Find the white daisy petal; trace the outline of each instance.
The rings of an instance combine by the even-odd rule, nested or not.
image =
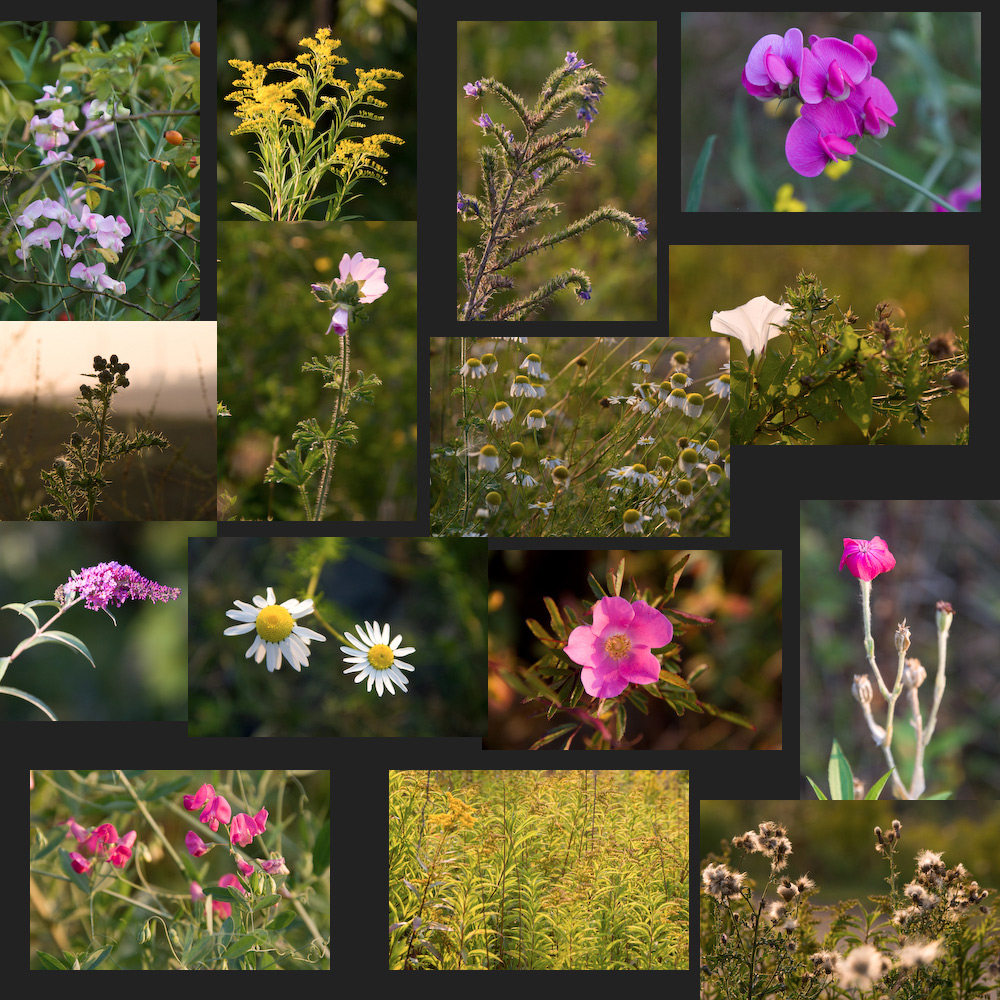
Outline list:
[[[366,681],[369,693],[374,688],[380,698],[384,693],[394,694],[398,691],[406,692],[409,679],[402,671],[414,671],[414,667],[400,660],[399,656],[414,653],[416,647],[401,647],[402,636],[398,635],[390,641],[391,629],[389,624],[376,621],[366,621],[355,626],[358,639],[348,632],[344,637],[351,644],[340,647],[345,663],[350,664],[343,671],[344,675],[356,674],[355,683]]]
[[[269,672],[280,670],[284,659],[297,671],[309,664],[310,642],[326,642],[327,637],[303,625],[296,624],[296,620],[314,612],[313,599],[290,598],[278,605],[273,587],[267,587],[265,596],[255,595],[251,604],[238,600],[234,601],[235,608],[226,611],[226,617],[240,624],[227,627],[223,633],[226,637],[256,632],[245,657],[252,658],[258,663],[265,662]],[[368,647],[359,643],[355,651],[360,661],[366,654]]]

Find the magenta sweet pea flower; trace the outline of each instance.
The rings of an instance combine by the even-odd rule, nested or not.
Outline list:
[[[189,811],[194,811],[200,808],[207,802],[215,798],[215,792],[214,787],[210,784],[206,783],[201,786],[195,795],[187,795],[183,796],[183,807]]]
[[[195,857],[200,857],[207,853],[214,845],[205,842],[193,831],[188,831],[185,837],[185,844],[190,854]]]
[[[79,873],[85,873],[89,871],[93,863],[76,852],[71,852],[69,855],[71,865],[74,870]]]
[[[220,823],[229,825],[231,818],[231,806],[223,796],[216,796],[206,806],[199,818],[201,822],[207,824],[213,832],[217,833]]]
[[[248,846],[257,835],[264,833],[266,828],[267,810],[263,809],[256,816],[252,817],[244,813],[240,813],[233,817],[230,829],[230,838],[232,843],[238,844],[242,847]]]
[[[843,539],[844,549],[839,569],[842,570],[846,565],[853,576],[862,581],[869,582],[882,572],[887,572],[895,566],[896,561],[884,540],[879,535],[869,540],[863,540],[848,538]]]
[[[981,201],[981,183],[974,187],[966,189],[956,189],[949,193],[945,199],[948,203],[952,205],[959,211],[967,211],[970,203],[977,201]],[[934,211],[939,212],[945,212],[948,210],[939,205],[934,205]]]
[[[846,137],[860,134],[856,117],[846,105],[827,100],[819,104],[804,104],[801,115],[792,125],[786,138],[786,156],[790,165],[799,174],[810,177],[818,176],[829,163],[841,159],[847,159],[858,150]]]
[[[587,694],[600,698],[617,697],[630,683],[643,684],[655,683],[659,678],[661,666],[651,649],[664,647],[671,641],[673,633],[672,625],[662,613],[640,600],[631,603],[618,596],[601,598],[592,608],[593,620],[591,625],[581,625],[572,631],[565,647],[566,656],[583,667],[581,678]]]
[[[871,64],[863,52],[851,44],[837,38],[820,38],[813,36],[810,40],[810,48],[803,53],[801,76],[799,82],[799,92],[803,101],[809,104],[817,104],[827,98],[839,101],[848,98],[851,88],[859,85],[869,78],[871,71]]]
[[[801,72],[803,53],[803,37],[800,28],[789,28],[785,35],[769,34],[764,36],[752,47],[742,74],[743,85],[751,95],[762,101],[767,101],[782,94]]]
[[[896,126],[892,116],[898,112],[898,107],[891,93],[882,81],[871,76],[867,81],[855,88],[846,101],[846,105],[856,116],[864,132],[879,138],[884,138],[890,126]]]

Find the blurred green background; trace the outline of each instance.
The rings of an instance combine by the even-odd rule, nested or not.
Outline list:
[[[680,668],[685,677],[700,664],[708,668],[693,684],[700,698],[718,707],[740,713],[756,725],[756,732],[708,715],[687,713],[680,718],[662,703],[650,698],[648,716],[630,707],[626,739],[643,736],[636,749],[781,749],[782,665],[781,624],[782,567],[780,551],[655,551],[631,552],[615,549],[550,551],[526,550],[496,550],[489,552],[490,608],[490,732],[484,747],[491,749],[525,749],[559,722],[560,715],[547,721],[541,701],[524,705],[495,670],[534,663],[545,650],[524,623],[529,617],[548,625],[549,615],[542,600],[545,595],[583,615],[582,599],[595,600],[586,579],[591,571],[601,583],[625,556],[625,594],[631,577],[639,587],[662,592],[667,568],[689,553],[677,590],[666,606],[716,620],[706,628],[676,628],[674,640],[681,644]]]
[[[856,32],[871,38],[879,51],[873,74],[887,85],[900,108],[884,140],[865,139],[858,151],[944,196],[953,189],[978,182],[981,172],[981,12],[687,12],[681,14],[681,204],[686,199],[694,167],[707,136],[717,135],[701,201],[702,211],[772,211],[778,186],[792,182],[795,196],[805,201],[809,210],[870,211],[931,210],[926,199],[871,166],[855,160],[849,172],[834,182],[824,174],[812,179],[800,176],[785,159],[785,139],[798,101],[784,101],[777,121],[742,87],[741,74],[750,50],[761,36],[799,26],[808,45],[809,35],[832,36],[851,41]]]
[[[463,84],[491,75],[508,86],[533,107],[547,76],[564,62],[567,51],[574,51],[607,78],[607,88],[597,107],[599,113],[578,146],[591,154],[595,164],[566,173],[545,195],[562,205],[559,217],[543,225],[538,234],[553,232],[607,203],[647,221],[650,233],[643,243],[603,222],[576,238],[524,260],[505,272],[514,278],[518,289],[524,295],[552,276],[574,266],[584,270],[593,281],[592,300],[581,304],[570,289],[560,294],[535,318],[546,320],[655,320],[657,316],[656,273],[656,222],[657,35],[655,22],[635,21],[479,21],[458,23],[458,61],[455,90],[458,127],[458,187],[470,195],[482,190],[478,149],[485,140],[475,120],[484,111],[511,128],[517,141],[524,138],[507,104],[490,94],[474,100],[464,95]],[[477,243],[482,232],[478,221],[458,222],[459,253]],[[571,110],[555,122],[552,130],[578,124]],[[467,299],[457,268],[459,302]]]
[[[934,336],[950,329],[963,333],[969,317],[969,247],[964,245],[672,245],[670,249],[670,335],[675,336],[709,335],[712,312],[732,309],[761,294],[778,302],[786,287],[794,285],[800,269],[816,274],[831,295],[837,295],[842,311],[851,306],[860,318],[859,330],[875,319],[875,305],[886,299],[894,308],[892,323]],[[957,431],[968,423],[969,415],[954,395],[932,403],[926,439],[906,421],[889,431],[884,441],[896,444],[951,443]],[[845,416],[838,421],[824,424],[815,434],[820,444],[860,444],[862,432]],[[789,336],[783,334],[769,343],[784,355],[790,350]],[[736,358],[746,357],[738,338],[728,338]],[[817,426],[809,420],[811,434]]]
[[[182,721],[186,719],[187,673],[185,667],[187,603],[187,537],[215,533],[215,524],[176,522],[85,524],[40,522],[28,524],[0,523],[0,605],[52,599],[56,587],[70,579],[71,572],[112,560],[129,566],[156,583],[181,588],[180,598],[162,603],[128,601],[120,608],[110,608],[118,626],[102,611],[90,611],[80,602],[60,617],[53,628],[73,634],[87,645],[96,663],[96,670],[82,655],[53,642],[27,649],[12,662],[2,682],[42,699],[61,721]],[[19,642],[32,634],[31,623],[11,610],[0,611],[0,655],[8,656]],[[0,696],[0,720],[48,720],[38,709],[19,699]],[[40,621],[45,623],[56,608],[39,608]]]
[[[919,694],[926,724],[937,667],[935,602],[946,600],[956,609],[947,651],[947,685],[925,761],[929,795],[951,789],[954,798],[996,799],[1000,791],[1000,685],[995,670],[1000,606],[1000,501],[929,500],[839,501],[806,500],[801,504],[801,768],[826,792],[827,759],[836,736],[855,772],[869,786],[887,770],[882,754],[875,748],[851,690],[853,675],[871,672],[864,654],[859,584],[846,568],[838,573],[844,537],[866,539],[881,535],[897,561],[895,568],[872,582],[872,627],[876,658],[888,686],[894,681],[897,661],[893,638],[897,624],[905,618],[912,634],[909,655],[919,658],[929,674]],[[897,707],[892,749],[908,785],[912,769],[913,732],[903,698]],[[873,717],[884,726],[886,705],[875,690]],[[803,777],[800,792],[805,799],[815,797]]]
[[[279,61],[292,61],[305,50],[298,43],[321,27],[330,27],[342,44],[337,53],[350,61],[341,67],[343,79],[356,83],[356,69],[387,68],[403,72],[403,79],[386,81],[386,90],[377,96],[388,104],[383,122],[370,122],[365,132],[347,131],[350,138],[383,131],[404,139],[404,146],[389,146],[390,157],[382,162],[389,172],[384,187],[373,181],[364,181],[354,190],[363,196],[346,207],[345,214],[383,221],[416,220],[417,108],[417,0],[317,0],[280,0],[264,5],[252,0],[223,0],[218,5],[218,48],[216,54],[218,89],[218,219],[225,222],[247,218],[231,206],[234,201],[265,208],[265,197],[245,182],[259,182],[252,172],[260,166],[250,150],[255,148],[256,137],[250,134],[231,136],[239,121],[232,112],[236,102],[224,100],[239,72],[228,64],[232,57],[265,65]],[[268,83],[286,80],[288,75],[274,70],[265,78]]]
[[[996,845],[1000,832],[1000,813],[995,804],[988,810],[970,803],[919,802],[869,802],[855,803],[784,801],[703,800],[701,804],[701,867],[710,853],[722,854],[722,844],[769,819],[786,825],[793,852],[785,873],[794,878],[807,873],[819,887],[813,899],[824,904],[857,897],[866,902],[869,895],[887,893],[888,862],[875,851],[874,826],[890,829],[894,818],[902,823],[900,846],[895,857],[904,882],[913,879],[913,859],[920,850],[942,852],[946,865],[964,864],[983,887],[996,888],[999,876]],[[760,889],[768,878],[769,864],[761,855],[746,855],[733,850],[731,868],[748,873]]]
[[[219,225],[219,396],[233,416],[219,419],[219,488],[237,497],[237,504],[219,517],[299,519],[304,515],[294,487],[263,483],[263,476],[272,459],[275,436],[280,437],[279,454],[293,447],[292,435],[299,420],[315,416],[326,428],[336,400],[336,389],[324,389],[322,375],[302,372],[302,364],[315,357],[340,356],[337,335],[324,336],[332,315],[328,305],[315,300],[309,285],[338,278],[342,256],[360,251],[384,265],[389,291],[365,308],[368,322],[356,322],[351,329],[351,371],[378,375],[384,384],[374,389],[375,405],[354,402],[348,415],[359,427],[356,445],[338,450],[326,517],[333,520],[409,520],[416,516],[417,372],[416,323],[416,223],[273,224],[248,222]]]
[[[191,586],[194,596],[190,624],[190,735],[269,736],[478,736],[485,730],[485,541],[476,539],[398,538],[340,539],[221,539],[191,541]],[[325,643],[312,641],[309,666],[298,673],[286,663],[270,675],[265,664],[244,657],[254,634],[226,637],[222,631],[234,623],[224,615],[236,599],[249,603],[272,586],[278,602],[305,596],[317,559],[323,567],[314,597],[319,614],[304,617],[300,623],[328,636]],[[340,633],[356,631],[355,626],[369,620],[391,625],[391,637],[402,635],[402,645],[416,648],[405,660],[413,666],[407,692],[380,696],[344,672],[342,642],[323,628],[319,616]]]

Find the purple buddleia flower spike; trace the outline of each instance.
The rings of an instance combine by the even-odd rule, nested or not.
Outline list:
[[[61,603],[68,603],[84,597],[86,607],[91,610],[106,610],[109,604],[119,607],[127,600],[137,600],[150,599],[153,603],[177,599],[181,592],[179,588],[169,587],[147,580],[131,567],[114,562],[105,562],[73,574],[69,580],[58,589],[57,594]]]

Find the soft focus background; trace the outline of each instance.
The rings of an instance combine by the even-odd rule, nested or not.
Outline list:
[[[191,588],[194,595],[190,624],[190,735],[269,736],[479,736],[485,729],[485,632],[483,622],[486,595],[485,542],[477,539],[401,538],[338,539],[219,539],[191,541]],[[280,670],[269,674],[266,665],[245,657],[255,633],[226,637],[223,630],[234,623],[224,615],[236,599],[249,603],[273,586],[277,602],[304,597],[317,566],[321,567],[314,596],[319,614],[302,617],[301,624],[327,636],[326,642],[311,642],[309,666],[298,673],[284,661]],[[345,673],[341,643],[322,623],[344,634],[367,620],[391,625],[391,637],[402,635],[401,646],[416,647],[404,660],[412,666],[407,692],[381,695]]]
[[[875,319],[875,305],[886,299],[894,307],[892,322],[913,332],[931,335],[965,330],[970,311],[969,248],[964,245],[697,245],[673,245],[670,250],[670,332],[672,336],[708,335],[713,311],[732,309],[761,294],[780,302],[786,287],[794,285],[800,269],[816,275],[845,312],[850,305],[860,317],[859,330]],[[957,431],[968,423],[969,415],[954,395],[933,402],[925,439],[907,421],[889,431],[883,441],[895,444],[951,444]],[[846,416],[815,429],[819,444],[853,444],[861,442],[860,430]],[[786,354],[791,347],[787,334],[771,340],[771,349]],[[738,338],[728,338],[735,357],[745,356]]]
[[[381,163],[389,170],[385,187],[373,180],[360,182],[353,192],[362,196],[347,206],[344,214],[387,221],[416,219],[417,105],[417,0],[278,0],[265,5],[251,0],[223,0],[218,5],[217,93],[218,109],[218,217],[220,221],[246,220],[246,216],[231,206],[234,201],[265,207],[264,196],[246,183],[260,181],[252,173],[260,164],[251,152],[257,140],[253,134],[230,135],[240,122],[233,113],[235,102],[225,100],[240,73],[228,63],[233,57],[262,65],[291,60],[306,51],[297,44],[321,27],[329,27],[342,44],[336,53],[350,61],[341,67],[343,79],[355,83],[357,69],[388,68],[403,72],[403,79],[384,81],[387,90],[376,95],[387,103],[382,122],[371,121],[362,133],[349,129],[345,137],[361,137],[365,134],[390,133],[402,138],[406,144],[387,146],[391,156]],[[288,80],[288,74],[273,70],[266,78],[267,83]],[[342,92],[330,90],[330,96],[340,96]],[[322,207],[310,211],[322,216]],[[332,193],[332,185],[320,192]]]
[[[606,77],[607,85],[587,134],[574,144],[592,154],[594,165],[570,171],[545,192],[549,200],[562,204],[560,215],[527,236],[552,232],[608,203],[648,222],[649,236],[643,243],[604,222],[586,233],[526,259],[507,271],[524,295],[554,275],[575,266],[588,273],[594,284],[591,301],[581,304],[571,289],[560,293],[536,318],[544,320],[655,320],[657,316],[656,285],[657,223],[656,219],[657,37],[655,21],[464,21],[458,23],[458,59],[455,96],[458,127],[458,188],[471,195],[481,191],[482,181],[478,149],[485,140],[475,121],[483,111],[512,128],[516,141],[524,138],[507,104],[491,94],[475,99],[464,96],[463,85],[489,75],[506,84],[533,108],[546,78],[564,62],[567,51],[574,51]],[[458,252],[477,244],[482,232],[478,221],[458,222]],[[578,124],[570,110],[553,124],[553,129]],[[456,267],[460,303],[467,299]]]
[[[921,849],[942,852],[946,865],[964,864],[983,887],[995,888],[1000,877],[995,846],[1000,832],[1000,812],[994,803],[987,809],[968,803],[922,802],[918,804],[892,801],[855,803],[782,801],[705,800],[701,805],[701,868],[710,853],[722,854],[721,840],[727,843],[748,830],[756,830],[761,822],[771,820],[784,824],[794,852],[784,873],[794,878],[807,873],[816,883],[819,891],[810,898],[822,904],[886,893],[889,865],[875,850],[874,826],[890,829],[894,818],[902,823],[900,846],[896,855],[903,882],[913,879],[913,859]],[[769,863],[759,854],[744,855],[734,849],[731,868],[748,873],[762,887],[769,873]]]
[[[117,625],[102,611],[87,610],[83,601],[61,616],[53,628],[76,635],[91,650],[96,669],[80,654],[57,643],[44,643],[27,649],[10,664],[2,683],[25,691],[43,700],[62,721],[182,721],[187,718],[185,653],[188,594],[187,581],[187,537],[216,531],[214,525],[180,522],[96,525],[41,522],[22,525],[0,523],[0,605],[52,599],[56,588],[70,579],[71,572],[112,560],[126,564],[151,581],[182,589],[179,599],[165,602],[126,601],[121,608],[110,608]],[[12,610],[0,610],[0,656],[9,656],[15,646],[33,633],[30,622]],[[21,699],[0,696],[1,720],[49,720],[37,709]],[[37,608],[40,621],[44,623],[57,609]]]
[[[929,673],[919,698],[926,723],[937,668],[936,601],[950,601],[955,611],[947,652],[947,682],[935,732],[924,758],[929,794],[950,790],[959,799],[995,799],[1000,793],[1000,683],[996,674],[998,621],[1000,610],[1000,501],[828,501],[814,500],[801,504],[801,768],[826,792],[827,759],[835,736],[856,774],[869,786],[886,771],[885,760],[873,743],[851,690],[852,676],[870,671],[863,649],[863,630],[859,584],[846,568],[838,573],[845,537],[865,539],[881,535],[897,561],[895,568],[872,582],[872,627],[876,659],[888,687],[894,681],[897,663],[893,635],[905,617],[912,633],[909,655],[919,658]],[[907,785],[911,776],[913,732],[902,698],[896,708],[893,749]],[[876,689],[872,708],[876,721],[884,724],[885,704]],[[803,798],[815,798],[803,776],[799,785]]]
[[[666,605],[716,621],[706,628],[676,627],[674,641],[681,643],[681,671],[685,677],[698,665],[708,668],[693,684],[700,698],[749,718],[756,732],[707,715],[688,713],[679,718],[662,703],[650,698],[648,717],[630,708],[626,740],[642,734],[636,749],[781,749],[782,650],[781,639],[782,568],[780,551],[692,551],[675,595]],[[542,598],[551,596],[559,606],[572,606],[582,616],[582,599],[595,600],[586,579],[591,572],[602,582],[624,555],[626,584],[633,576],[638,587],[663,588],[666,569],[689,550],[628,552],[613,549],[606,551],[493,550],[489,554],[490,607],[490,662],[498,667],[526,666],[536,661],[545,649],[524,623],[530,617],[547,624],[550,619]],[[491,668],[488,749],[525,749],[560,720],[546,720],[544,702],[521,703],[521,699],[503,682],[497,670]]]
[[[309,285],[337,279],[342,256],[360,251],[385,267],[389,291],[365,308],[367,321],[354,322],[350,331],[352,385],[359,370],[380,376],[383,385],[374,389],[375,405],[354,402],[347,416],[359,426],[356,446],[338,448],[327,513],[330,520],[408,520],[416,516],[417,370],[416,339],[416,223],[277,224],[245,222],[219,226],[219,396],[233,416],[219,419],[219,489],[235,497],[235,506],[220,508],[220,517],[302,519],[303,513],[295,488],[262,482],[276,446],[279,454],[293,447],[292,435],[298,421],[313,416],[328,428],[337,395],[337,387],[324,389],[320,373],[302,373],[302,364],[316,357],[339,356],[338,336],[325,334],[331,319],[330,305],[315,300]]]
[[[861,161],[853,161],[850,171],[835,182],[825,175],[808,179],[793,171],[785,157],[785,137],[794,118],[797,101],[784,101],[777,120],[765,113],[764,104],[748,94],[741,82],[741,73],[753,44],[766,33],[784,34],[789,27],[800,27],[806,44],[810,35],[838,37],[850,42],[858,32],[873,40],[879,53],[872,73],[886,84],[900,108],[884,140],[865,139],[858,151],[944,196],[954,189],[975,185],[981,178],[981,12],[686,12],[681,14],[681,205],[686,199],[696,161],[708,136],[717,136],[700,203],[703,211],[772,211],[779,186],[793,183],[795,197],[804,201],[809,211],[930,211],[929,202],[906,186]],[[978,201],[969,210],[979,211]]]

